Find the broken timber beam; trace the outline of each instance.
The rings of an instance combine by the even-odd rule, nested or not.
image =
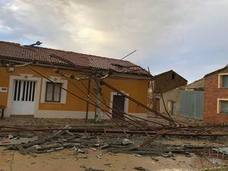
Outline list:
[[[101,133],[109,134],[107,133],[114,134],[122,134],[120,133],[127,134],[132,134],[138,135],[136,134],[142,135],[145,133],[145,130],[126,129],[122,130],[123,129],[117,129],[89,128],[45,128],[33,128],[11,127],[9,128],[4,130],[2,129],[1,132],[10,132],[35,131],[33,132],[38,131],[45,132],[57,130],[60,131],[72,131],[76,133],[85,133],[85,132],[90,133],[103,134]],[[165,130],[161,132],[160,133],[159,135],[166,136],[175,136],[198,137],[202,136],[209,137],[228,136],[228,134],[227,132],[217,133],[209,133],[193,132],[190,130],[187,132],[183,132],[180,130]],[[146,133],[149,135],[158,135],[158,134],[158,130],[147,130]],[[5,127],[3,126],[1,126],[1,128]]]

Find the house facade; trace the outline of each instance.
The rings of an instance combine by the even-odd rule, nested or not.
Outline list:
[[[23,46],[15,43],[5,42],[0,42],[0,106],[5,106],[5,110],[4,117],[19,116],[31,116],[37,118],[62,118],[93,119],[98,112],[101,119],[110,119],[116,117],[116,111],[126,113],[143,117],[147,117],[146,110],[128,99],[121,94],[105,86],[102,82],[109,84],[126,94],[148,106],[148,87],[152,76],[142,68],[128,61],[106,58],[90,55],[44,48],[32,46]],[[99,79],[96,78],[99,74]]]
[[[209,123],[217,124],[228,123],[228,66],[227,66],[223,68],[209,74],[208,74],[204,77],[205,83],[205,88],[204,111],[204,120]]]
[[[187,80],[173,70],[171,70],[154,76],[153,87],[153,107],[157,112],[166,113],[168,112],[170,115],[178,113],[179,105],[180,91],[178,88],[186,85],[187,84]]]
[[[181,115],[187,118],[195,119],[204,121],[205,123],[216,124],[228,124],[228,66],[217,70],[204,76],[205,77],[192,83],[186,86],[181,88],[180,99],[180,115]]]

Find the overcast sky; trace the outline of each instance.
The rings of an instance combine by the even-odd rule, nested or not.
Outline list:
[[[224,66],[228,63],[228,0],[47,0],[0,0],[0,40],[11,41],[18,42],[22,44],[30,44],[38,40],[43,42],[42,46],[62,49],[108,57],[121,58],[130,52],[136,49],[136,53],[128,57],[127,59],[145,68],[149,67],[153,75],[168,70],[173,69],[186,78],[191,82],[202,77],[207,73]]]

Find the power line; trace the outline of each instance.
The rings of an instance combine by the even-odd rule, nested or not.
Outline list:
[[[135,50],[133,51],[121,58],[122,61],[124,59],[136,52],[138,50]]]

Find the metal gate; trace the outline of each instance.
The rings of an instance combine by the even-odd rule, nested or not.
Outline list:
[[[180,96],[180,113],[184,116],[190,118],[198,119],[202,119],[203,118],[204,106],[204,92],[202,91],[181,91]]]

